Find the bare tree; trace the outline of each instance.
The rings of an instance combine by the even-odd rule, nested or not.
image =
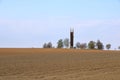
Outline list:
[[[82,49],[86,49],[87,48],[87,44],[86,43],[82,43],[81,45],[80,43],[80,48]]]
[[[69,46],[69,39],[67,38],[65,38],[63,44],[64,42],[64,45],[67,49]]]
[[[79,50],[80,46],[80,42],[77,42],[76,44],[76,48],[78,48]]]

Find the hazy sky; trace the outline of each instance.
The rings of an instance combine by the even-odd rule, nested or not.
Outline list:
[[[111,43],[112,45],[112,49],[117,48],[120,44],[120,0],[0,0],[0,47],[42,47],[43,42],[47,42],[51,41],[55,47],[58,40],[59,39],[69,38],[69,33],[70,27],[74,28],[75,34],[75,43],[79,41],[81,43],[87,43],[91,40],[97,41],[98,39],[102,41],[104,44]]]

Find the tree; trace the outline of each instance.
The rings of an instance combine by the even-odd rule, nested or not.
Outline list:
[[[88,44],[88,48],[91,49],[95,49],[95,42],[94,41],[90,41]]]
[[[43,45],[43,48],[47,48],[47,44],[45,42]]]
[[[76,48],[80,48],[80,42],[77,42],[76,44]]]
[[[43,48],[52,48],[52,43],[50,41],[49,43],[45,43],[43,44]]]
[[[47,48],[52,48],[52,43],[50,41],[47,45]]]
[[[80,43],[80,48],[82,49],[86,49],[87,48],[87,44],[86,43],[82,43],[81,45]]]
[[[118,49],[120,49],[120,46],[118,46]]]
[[[67,38],[65,38],[63,44],[64,42],[64,45],[67,49],[69,46],[69,39]]]
[[[97,48],[98,49],[102,50],[104,47],[103,43],[99,40],[98,40],[96,44]]]
[[[106,44],[106,49],[110,50],[109,49],[111,48],[111,44]]]
[[[58,40],[57,44],[57,48],[63,48],[63,40],[61,39],[59,40]]]

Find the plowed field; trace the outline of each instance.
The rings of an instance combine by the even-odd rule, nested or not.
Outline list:
[[[33,49],[0,49],[0,80],[120,80],[120,51],[108,51],[90,50],[84,50],[66,49],[37,49],[31,48]]]

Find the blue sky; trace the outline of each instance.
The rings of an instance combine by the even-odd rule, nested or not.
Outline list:
[[[59,39],[69,38],[69,32],[71,27],[74,28],[75,34],[75,43],[79,41],[81,43],[87,43],[91,40],[97,41],[98,39],[102,41],[104,44],[111,43],[112,45],[112,49],[117,48],[120,44],[120,0],[0,0],[0,47],[42,47],[43,42],[47,42],[51,41],[55,47],[58,40]]]

